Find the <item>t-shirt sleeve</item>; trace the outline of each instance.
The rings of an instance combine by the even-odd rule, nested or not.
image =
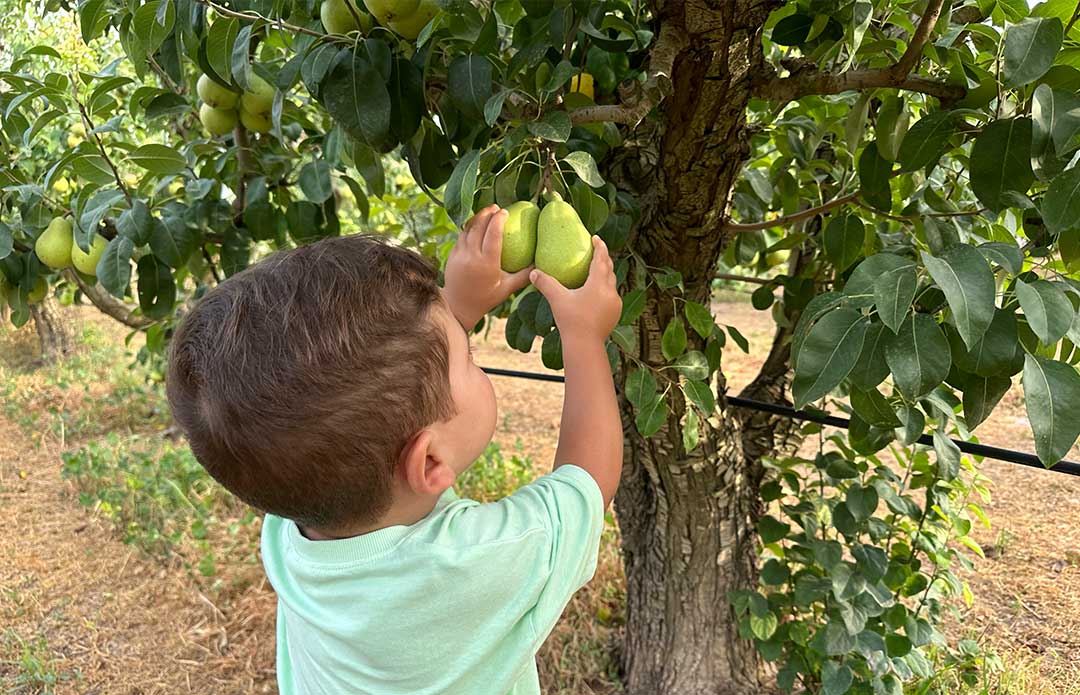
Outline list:
[[[521,618],[529,622],[535,635],[535,648],[539,647],[555,625],[573,594],[593,577],[597,564],[600,540],[604,523],[604,505],[601,491],[591,474],[578,466],[567,464],[523,487],[499,501],[474,507],[467,525],[475,542],[492,542],[510,540],[515,549],[506,552],[503,559],[515,556],[535,558],[533,565],[520,574],[513,572],[522,583],[514,591],[520,596],[528,595],[530,604],[521,606],[525,611]]]

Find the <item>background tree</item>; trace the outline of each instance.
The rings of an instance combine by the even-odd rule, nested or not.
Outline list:
[[[10,155],[0,172],[0,259],[13,321],[26,321],[31,293],[42,278],[146,334],[149,359],[161,359],[171,327],[186,303],[271,250],[359,228],[377,229],[442,262],[470,211],[557,191],[617,254],[625,310],[610,347],[630,444],[617,503],[628,583],[624,678],[629,693],[758,693],[764,657],[784,689],[899,693],[902,681],[931,675],[928,653],[943,598],[964,591],[949,569],[964,560],[950,540],[965,544],[983,482],[948,437],[968,437],[1020,375],[1039,456],[1048,466],[1067,453],[1079,434],[1080,378],[1076,372],[1080,286],[1071,274],[1080,255],[1077,149],[1077,4],[1051,0],[1032,10],[1021,0],[793,2],[509,0],[400,3],[402,21],[383,22],[345,1],[85,0],[77,9],[53,0],[46,9],[76,14],[83,41],[119,41],[128,60],[77,70],[52,46],[16,46],[0,83],[0,143]],[[778,328],[764,367],[741,395],[805,407],[832,398],[852,416],[852,429],[807,460],[794,453],[811,428],[729,407],[722,350],[746,341],[709,308],[717,275],[755,282],[754,306],[771,311]],[[502,308],[509,345],[527,351],[538,341],[546,365],[561,367],[559,336],[542,296],[527,291]],[[88,254],[99,235],[105,248],[90,272],[46,267],[32,247],[55,216],[72,218],[75,245]],[[432,206],[405,195],[394,168],[401,159]],[[396,223],[379,222],[381,199],[397,207]],[[915,444],[928,431],[933,447]]]

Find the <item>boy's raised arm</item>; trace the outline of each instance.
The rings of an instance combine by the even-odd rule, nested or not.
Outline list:
[[[603,495],[605,507],[612,501],[620,481],[623,456],[623,432],[611,373],[604,343],[617,323],[621,310],[612,263],[605,244],[599,237],[593,237],[594,254],[588,279],[580,289],[569,290],[553,278],[535,269],[531,275],[532,282],[548,300],[561,336],[565,377],[565,389],[559,441],[555,457],[555,467],[570,463],[585,469],[596,481]]]

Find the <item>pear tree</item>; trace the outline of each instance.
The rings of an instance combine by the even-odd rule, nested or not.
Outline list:
[[[631,695],[750,694],[773,682],[786,691],[900,693],[905,683],[932,678],[942,610],[966,589],[954,571],[979,549],[969,534],[986,481],[952,441],[973,437],[1009,389],[1022,390],[1038,457],[1048,466],[1065,456],[1080,434],[1080,319],[1080,169],[1075,165],[1080,129],[1080,8],[1072,1],[974,0],[701,0],[321,0],[61,0],[45,11],[67,15],[88,44],[115,46],[116,58],[93,67],[68,65],[53,47],[26,40],[0,61],[0,272],[13,322],[26,321],[34,299],[61,286],[147,336],[148,352],[161,359],[172,327],[191,301],[270,251],[360,229],[388,235],[443,263],[464,219],[490,202],[512,208],[527,237],[507,246],[508,262],[574,265],[572,249],[582,235],[599,234],[615,255],[624,309],[608,349],[625,421],[627,460],[616,503],[627,582],[625,640],[619,651],[618,676]],[[748,347],[742,333],[710,302],[718,282],[751,288],[753,305],[776,322],[760,371],[738,392],[730,389],[724,354]],[[507,344],[561,367],[559,332],[541,295],[527,290],[501,308]],[[732,406],[730,396],[847,413],[851,429],[836,433]],[[380,221],[405,169],[417,195],[397,209],[407,224]],[[808,436],[819,445],[809,457],[798,452]]]

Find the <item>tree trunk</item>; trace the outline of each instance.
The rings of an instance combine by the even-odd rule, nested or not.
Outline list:
[[[57,361],[71,352],[74,342],[70,323],[61,313],[58,306],[52,297],[48,296],[40,302],[30,305],[30,312],[39,337],[41,361],[48,363]]]
[[[688,453],[683,446],[681,421],[686,409],[676,381],[669,370],[657,372],[661,391],[668,387],[670,415],[661,431],[647,440],[634,430],[632,408],[621,398],[628,434],[623,478],[616,500],[628,586],[624,678],[629,695],[759,695],[759,660],[751,642],[740,639],[727,592],[757,585],[756,522],[759,516],[762,444],[770,441],[774,421],[726,409],[724,374],[717,375],[718,415],[701,424],[701,444]],[[651,267],[669,266],[683,274],[681,298],[708,304],[712,277],[721,251],[732,238],[723,228],[731,191],[750,150],[746,119],[751,74],[762,67],[760,30],[774,3],[749,0],[693,0],[654,3],[661,27],[675,27],[684,38],[672,70],[672,92],[660,107],[659,125],[643,124],[608,173],[641,200],[642,216],[629,243]],[[667,363],[660,348],[663,330],[682,305],[673,292],[651,285],[638,330],[639,359],[655,368]],[[770,363],[771,376],[757,385],[773,394],[784,389],[787,355],[779,348]],[[689,350],[702,350],[705,342],[690,330]]]

